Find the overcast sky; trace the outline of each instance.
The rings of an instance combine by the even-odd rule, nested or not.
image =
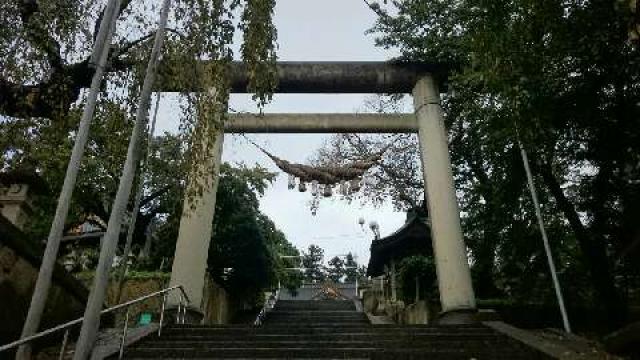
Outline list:
[[[375,208],[354,203],[350,204],[336,199],[323,202],[316,216],[312,216],[308,204],[311,194],[287,190],[287,175],[281,173],[270,160],[240,136],[225,135],[223,161],[234,163],[243,162],[248,165],[259,164],[279,174],[277,180],[260,200],[260,209],[270,217],[296,247],[304,251],[311,244],[316,244],[325,249],[325,261],[336,255],[352,252],[358,256],[357,262],[367,265],[372,235],[368,227],[361,228],[357,221],[362,216],[367,222],[378,221],[383,236],[394,231],[404,223],[405,213],[394,212],[390,204]],[[359,0],[278,0],[275,11],[275,20],[278,31],[279,61],[355,61],[388,60],[397,54],[374,46],[373,36],[365,34],[375,20],[373,13]],[[318,112],[353,112],[362,109],[366,94],[332,95],[284,94],[275,96],[274,101],[265,108],[265,112],[311,113]],[[263,135],[249,135],[253,140],[277,156],[293,162],[305,162],[329,135],[307,134],[267,134]],[[178,122],[176,102],[166,97],[161,106],[158,121],[158,131],[176,131]],[[249,95],[232,94],[230,108],[240,111],[256,111]]]

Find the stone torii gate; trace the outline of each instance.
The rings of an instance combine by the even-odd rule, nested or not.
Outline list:
[[[426,189],[442,311],[441,321],[451,323],[467,321],[476,308],[465,244],[463,240],[448,148],[448,141],[440,103],[439,80],[445,76],[443,67],[434,64],[370,62],[278,62],[277,67],[279,79],[278,93],[409,93],[413,94],[414,114],[269,114],[263,115],[241,114],[230,115],[229,120],[213,141],[213,153],[208,156],[210,163],[202,166],[209,166],[214,172],[205,174],[211,178],[189,179],[190,183],[195,181],[211,184],[197,200],[185,200],[170,281],[171,285],[183,285],[191,301],[191,311],[201,312],[209,242],[215,206],[219,167],[222,153],[223,133],[337,133],[358,132],[377,133],[418,132],[420,146],[424,181]],[[231,75],[231,92],[246,92],[247,84],[246,70],[242,63],[233,63]],[[162,91],[185,90],[166,87],[161,85]]]

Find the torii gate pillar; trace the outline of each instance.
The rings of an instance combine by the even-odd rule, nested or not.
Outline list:
[[[448,140],[441,107],[438,86],[432,76],[424,76],[418,80],[413,90],[414,106],[417,120],[424,181],[431,223],[432,239],[440,297],[443,315],[440,322],[447,323],[467,322],[476,308],[465,244],[463,240],[459,214],[448,147]]]
[[[190,174],[186,189],[204,181],[205,185],[202,194],[191,198],[185,196],[182,214],[176,246],[170,281],[170,286],[182,285],[190,301],[186,322],[199,322],[203,314],[203,296],[207,266],[208,252],[212,231],[212,220],[214,216],[216,201],[216,194],[218,186],[224,135],[223,131],[218,131],[214,139],[204,137],[203,149],[209,148],[207,142],[214,142],[211,153],[206,156],[204,163],[197,165],[204,167],[203,171]],[[172,295],[169,301],[169,305],[176,306],[180,300],[176,295]],[[203,126],[199,124],[195,126]]]

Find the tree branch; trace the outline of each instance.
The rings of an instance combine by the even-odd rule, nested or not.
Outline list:
[[[145,198],[141,199],[140,204],[140,208],[141,208],[155,199],[161,196],[167,192],[175,186],[175,184],[169,184],[159,189]]]
[[[28,40],[37,48],[43,51],[47,57],[51,66],[56,69],[62,67],[63,63],[60,51],[60,45],[51,35],[50,31],[42,24],[37,21],[34,17],[40,10],[37,0],[23,0],[19,2],[21,19],[26,30]]]
[[[378,3],[373,2],[373,3],[367,0],[363,0],[364,3],[375,13],[380,17],[386,17],[387,15],[387,13],[383,10],[382,9]]]
[[[119,47],[115,53],[114,53],[113,57],[117,57],[127,52],[132,48],[145,41],[149,39],[155,35],[155,31],[152,32],[146,35],[135,40],[129,42]]]

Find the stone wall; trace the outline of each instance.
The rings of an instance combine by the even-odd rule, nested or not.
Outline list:
[[[404,308],[403,315],[403,324],[428,324],[430,320],[430,314],[429,307],[426,301],[422,300],[415,303],[408,305]]]
[[[32,239],[27,238],[22,232],[1,215],[0,218],[0,344],[6,344],[19,338],[26,316],[41,261],[40,255],[43,251],[42,246]],[[88,293],[86,288],[59,265],[54,271],[53,280],[53,285],[49,293],[48,300],[42,320],[41,329],[46,329],[82,316]],[[35,350],[59,339],[54,336],[35,344]],[[2,353],[0,359],[11,358],[10,353]]]
[[[385,315],[398,324],[428,324],[431,319],[430,315],[434,313],[427,301],[422,300],[415,303],[406,305],[401,301],[393,301],[382,298],[382,292],[370,289],[363,292],[363,307],[365,312],[376,316]]]
[[[224,289],[212,281],[207,276],[203,298],[205,314],[204,321],[205,324],[228,324],[233,314],[233,309],[229,297]],[[130,273],[124,283],[119,304],[165,289],[169,286],[170,273]],[[130,320],[129,325],[135,325],[139,320],[141,313],[151,313],[153,322],[159,321],[160,314],[162,303],[162,297],[156,297],[130,307]],[[115,281],[111,281],[107,290],[106,301],[106,306],[111,306],[116,305],[116,301],[118,285]],[[88,288],[90,287],[93,280],[93,274],[89,273],[79,275]],[[115,315],[116,327],[122,326],[125,313],[126,312],[122,311]]]
[[[123,303],[161,290],[167,287],[169,277],[169,273],[146,273],[144,274],[136,274],[125,279],[119,303]],[[137,323],[142,313],[151,313],[153,322],[158,322],[162,301],[162,297],[155,297],[131,306],[129,309],[129,324],[133,325]],[[110,307],[116,305],[118,286],[117,281],[110,281],[106,295],[105,306]],[[102,325],[119,327],[123,326],[126,310],[122,310],[114,314],[115,324],[100,324]],[[88,289],[92,286],[93,278],[93,273],[85,273],[77,275]]]

